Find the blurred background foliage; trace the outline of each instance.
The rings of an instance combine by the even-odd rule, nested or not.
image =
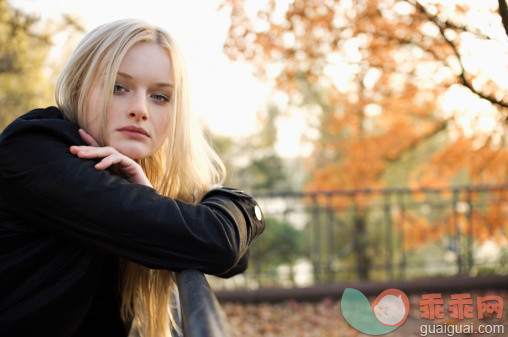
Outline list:
[[[53,38],[58,35],[66,35],[68,41],[75,40],[79,32],[83,32],[84,28],[77,19],[70,16],[63,16],[59,22],[42,22],[39,18],[25,13],[13,7],[5,0],[0,0],[0,126],[2,130],[8,123],[21,114],[37,107],[43,107],[54,104],[53,93],[54,83],[59,72],[62,68],[71,51],[63,51],[60,59],[51,58],[51,52],[54,45]]]
[[[0,122],[3,127],[22,111],[27,111],[35,106],[48,102],[52,92],[52,88],[46,80],[46,76],[43,72],[43,66],[51,46],[51,40],[47,33],[35,32],[33,28],[37,21],[36,19],[9,7],[5,0],[0,0]]]
[[[286,95],[288,102],[285,107],[289,111],[302,107],[315,117],[318,137],[314,141],[314,152],[305,160],[309,166],[305,190],[321,190],[402,186],[443,186],[460,183],[502,183],[507,181],[508,150],[506,146],[508,109],[508,94],[506,78],[495,75],[502,72],[506,77],[508,45],[497,3],[475,7],[474,2],[462,1],[453,2],[404,0],[314,1],[265,1],[255,14],[247,10],[248,0],[224,0],[224,6],[230,7],[232,24],[223,50],[231,59],[249,62],[255,67],[257,76],[273,83],[273,90]],[[484,48],[489,50],[492,60],[486,52],[477,58],[471,57]],[[461,100],[472,102],[474,106],[465,107]]]

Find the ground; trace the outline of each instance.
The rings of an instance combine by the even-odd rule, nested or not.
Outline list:
[[[271,304],[267,303],[257,304],[221,303],[223,308],[227,315],[230,323],[239,336],[246,337],[250,336],[283,337],[330,337],[334,336],[347,337],[366,336],[351,327],[343,318],[340,309],[340,302],[336,300],[325,299],[318,303],[300,303],[292,301],[281,303]],[[425,336],[424,329],[428,329],[427,336],[436,337],[456,336],[460,337],[469,336],[495,337],[508,336],[508,291],[503,290],[481,291],[470,291],[474,306],[474,319],[451,319],[448,312],[445,313],[445,318],[432,320],[421,318],[420,305],[421,295],[410,295],[410,311],[408,317],[402,326],[393,332],[384,336],[391,337],[408,337]],[[503,297],[503,302],[507,302],[501,319],[493,317],[478,319],[476,308],[476,297],[488,295],[497,295]],[[504,333],[482,333],[478,332],[480,325],[488,329],[495,327],[499,329],[504,329]],[[458,325],[462,325],[464,330],[466,325],[476,331],[472,333],[452,333],[451,325],[456,332]],[[438,325],[445,329],[445,333],[432,333],[435,328],[439,329]],[[442,294],[442,298],[447,301],[452,294]],[[369,298],[371,304],[375,298]],[[495,316],[494,312],[491,316]]]

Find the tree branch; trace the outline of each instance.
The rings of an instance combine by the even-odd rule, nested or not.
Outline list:
[[[425,7],[416,0],[398,0],[401,1],[407,2],[422,11],[423,8],[424,13],[427,17],[433,21],[436,20],[442,23],[447,28],[455,29],[473,34],[478,37],[483,39],[490,40],[491,38],[478,29],[473,27],[458,24],[447,19],[442,21],[436,16],[438,15],[433,15],[427,11]],[[504,1],[500,0],[498,1]]]
[[[392,163],[397,161],[406,153],[411,151],[423,142],[429,139],[440,132],[446,129],[448,125],[449,121],[449,119],[447,119],[437,124],[435,128],[420,138],[416,140],[415,140],[409,144],[398,153],[396,157],[390,159],[386,159],[386,161]]]
[[[461,56],[458,50],[456,44],[452,40],[447,38],[445,34],[445,28],[449,28],[446,24],[440,21],[436,16],[432,15],[426,10],[424,6],[417,1],[412,2],[409,0],[405,0],[415,6],[420,12],[428,17],[430,21],[434,23],[438,28],[442,36],[446,42],[452,49],[459,63],[461,69],[461,73],[458,76],[462,85],[463,85],[477,95],[482,98],[487,100],[493,104],[497,105],[504,108],[508,108],[508,103],[486,94],[480,91],[473,87],[472,83],[467,78],[465,69],[462,60]]]
[[[417,41],[413,40],[396,37],[387,34],[383,34],[378,32],[368,32],[371,34],[378,37],[383,38],[389,41],[395,41],[401,45],[413,45],[421,49],[422,51],[432,55],[436,62],[440,62],[442,63],[447,67],[451,68],[451,67],[448,62],[440,57],[436,52],[436,51],[429,46],[425,46],[421,43]]]
[[[501,17],[506,34],[508,35],[508,7],[506,1],[507,0],[498,0],[499,4],[499,13]]]

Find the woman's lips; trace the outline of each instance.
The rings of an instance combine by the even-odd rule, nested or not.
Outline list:
[[[148,132],[144,129],[139,127],[133,126],[128,126],[121,128],[117,131],[119,131],[123,134],[131,138],[140,139],[144,139],[149,138],[149,136]]]

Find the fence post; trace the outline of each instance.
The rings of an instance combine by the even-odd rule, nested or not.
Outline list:
[[[322,259],[321,236],[321,214],[319,204],[316,196],[315,195],[312,197],[313,209],[312,213],[313,237],[313,264],[315,280],[319,283],[323,283],[322,265],[323,263]]]
[[[453,212],[453,222],[456,233],[455,234],[454,239],[456,247],[457,258],[458,276],[464,275],[462,258],[463,250],[461,236],[462,238],[462,233],[459,224],[459,216],[457,208],[458,208],[459,192],[456,188],[453,192],[452,202]]]
[[[406,250],[406,245],[405,238],[406,236],[405,231],[406,213],[405,196],[404,191],[400,190],[398,194],[399,205],[401,214],[400,233],[399,246],[401,257],[399,268],[399,276],[402,280],[406,278],[406,267],[407,263]]]
[[[387,253],[386,268],[389,276],[388,277],[389,281],[394,279],[393,260],[393,245],[392,241],[393,231],[391,210],[390,195],[389,193],[384,193],[384,205],[386,232],[386,245]]]
[[[333,193],[328,196],[327,221],[327,234],[328,240],[326,270],[327,275],[326,280],[327,283],[334,282],[335,280],[335,273],[333,264],[335,259],[335,246],[334,237],[335,233],[334,228],[335,227],[334,214]]]
[[[468,227],[467,249],[468,251],[468,262],[467,275],[470,275],[474,263],[473,250],[473,237],[474,233],[473,220],[473,206],[472,197],[471,193],[472,193],[471,189],[467,189],[467,206],[468,204],[467,213],[467,217],[469,226]]]

